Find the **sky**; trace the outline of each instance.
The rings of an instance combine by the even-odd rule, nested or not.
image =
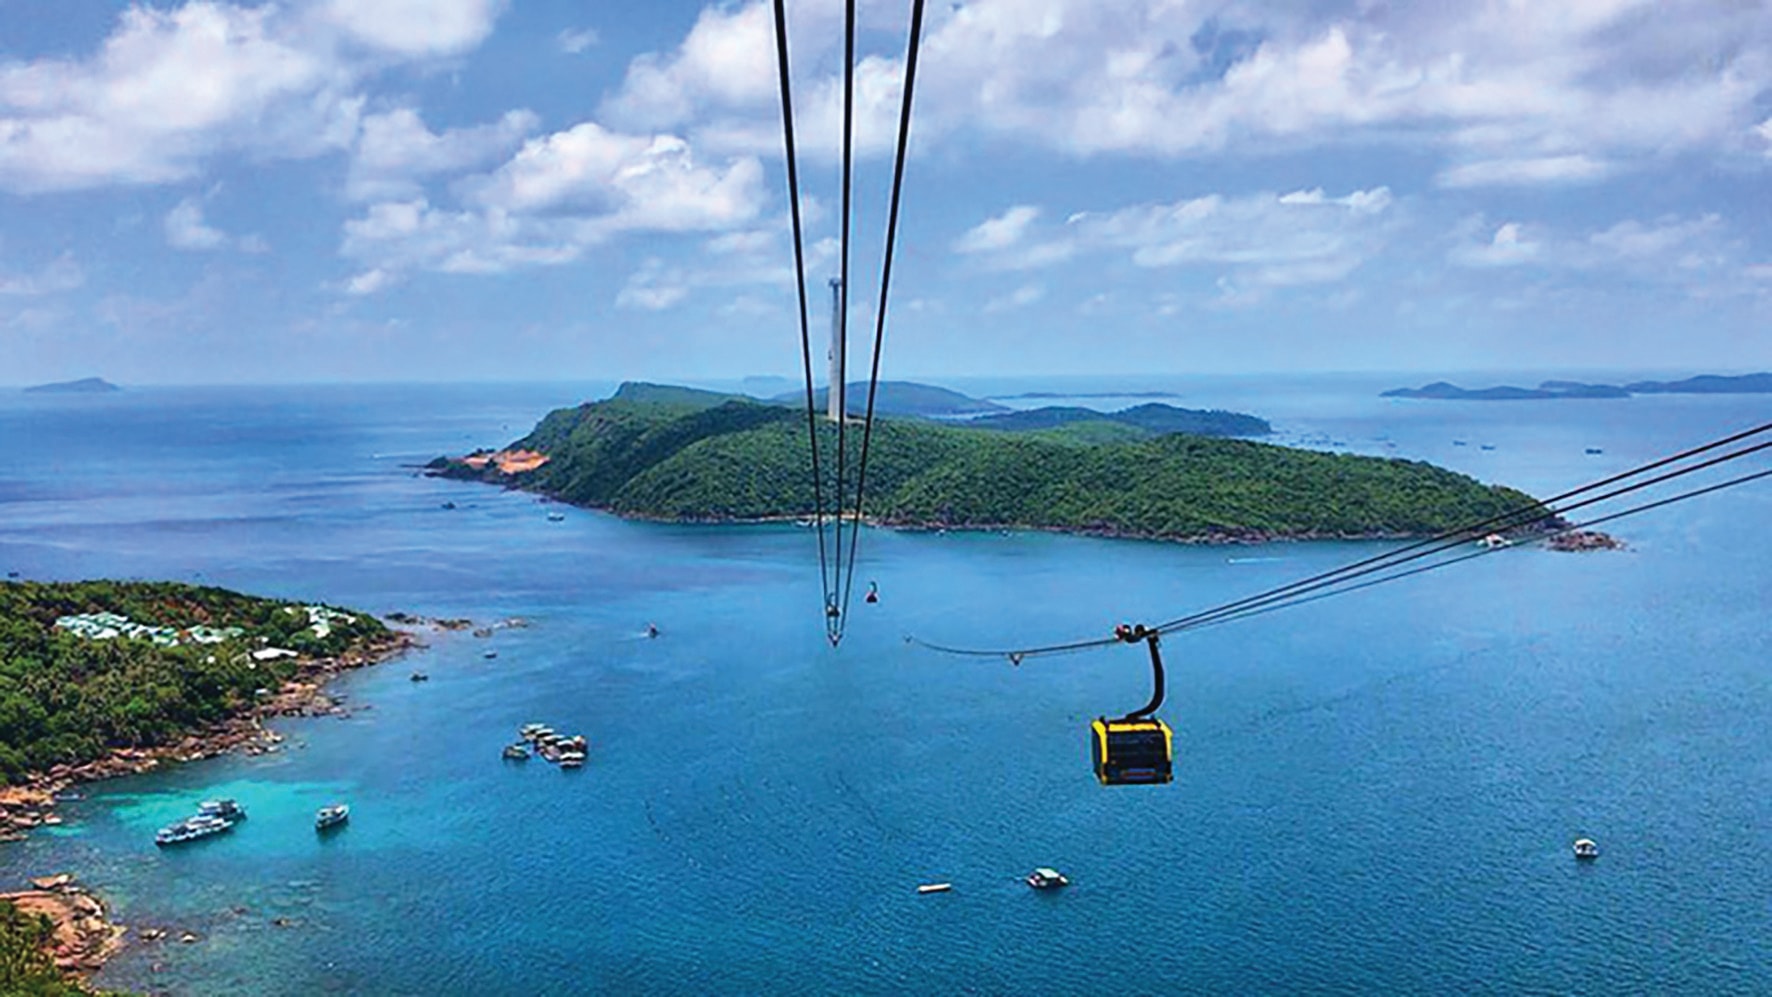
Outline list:
[[[885,376],[1607,369],[1740,371],[1772,368],[1772,0],[939,0],[927,7],[882,368]],[[0,0],[0,384],[99,375],[123,383],[676,379],[800,374],[798,324],[771,5],[753,2],[518,0],[325,0],[144,2]],[[839,253],[842,5],[834,0],[787,2],[816,352],[822,353]],[[850,318],[853,351],[871,340],[911,0],[864,0],[860,4]]]

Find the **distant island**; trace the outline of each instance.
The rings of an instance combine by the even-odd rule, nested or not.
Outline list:
[[[1079,392],[1038,391],[992,396],[993,400],[1066,399],[1139,398],[1177,398],[1183,396],[1174,392],[1153,390],[1151,391],[1094,392],[1083,393]]]
[[[949,419],[1009,411],[1008,407],[986,400],[973,398],[950,389],[908,381],[881,381],[875,399],[876,415],[912,416]],[[868,385],[864,382],[852,382],[846,386],[845,407],[851,414],[860,415],[867,411]],[[799,391],[789,391],[768,399],[778,403],[804,406],[805,394],[803,386]],[[822,413],[828,404],[828,388],[815,391],[815,405]]]
[[[28,387],[22,390],[28,393],[80,394],[117,392],[123,389],[116,385],[97,377],[90,377],[77,380],[44,384]]]
[[[1115,418],[1094,412],[1087,421],[1039,420],[1020,429],[891,417],[876,422],[868,475],[868,516],[881,525],[912,528],[1029,528],[1113,536],[1199,541],[1421,536],[1530,504],[1529,496],[1421,462],[1308,451],[1249,441],[1165,431],[1173,412],[1149,414],[1142,405]],[[805,519],[814,512],[804,411],[715,393],[655,385],[626,385],[611,398],[551,412],[526,436],[502,448],[431,460],[429,475],[524,488],[571,503],[632,517],[689,522],[733,522]],[[836,429],[820,419],[817,439],[827,470],[834,467]]]
[[[1441,400],[1496,401],[1556,399],[1622,399],[1638,394],[1747,394],[1772,393],[1772,373],[1757,373],[1737,376],[1703,375],[1672,382],[1643,381],[1620,386],[1557,380],[1543,381],[1534,389],[1506,385],[1479,389],[1466,389],[1444,381],[1431,383],[1418,388],[1397,388],[1382,392],[1381,397]]]

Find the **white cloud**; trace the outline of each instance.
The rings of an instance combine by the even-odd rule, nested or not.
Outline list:
[[[1469,218],[1455,229],[1449,261],[1462,266],[1480,268],[1535,266],[1545,270],[1580,272],[1587,281],[1595,274],[1627,275],[1633,282],[1683,287],[1693,296],[1713,296],[1746,290],[1753,270],[1744,259],[1745,245],[1730,233],[1729,226],[1719,214],[1690,217],[1666,215],[1647,222],[1629,218],[1592,233],[1559,232],[1547,224],[1504,223],[1485,238],[1487,227],[1481,217]]]
[[[410,198],[420,194],[422,178],[482,166],[509,154],[539,125],[538,117],[526,109],[511,110],[492,124],[447,130],[440,134],[431,132],[415,109],[401,108],[364,117],[347,181],[347,194],[355,200],[382,200]]]
[[[727,108],[764,106],[778,86],[771,10],[765,3],[752,3],[733,9],[713,5],[704,9],[682,44],[672,54],[644,54],[631,62],[621,89],[603,104],[603,113],[615,121],[644,129],[671,128],[691,120],[704,105]]]
[[[1121,252],[1138,267],[1200,266],[1231,270],[1239,287],[1279,287],[1341,280],[1383,247],[1392,197],[1388,188],[1380,187],[1331,198],[1320,189],[1233,197],[1212,195],[1170,203],[1147,203],[1105,212],[1079,212],[1059,226],[1035,227],[1034,217],[998,216],[974,228],[963,241],[978,233],[970,249],[989,265],[1013,269],[1050,265],[1083,253]]]
[[[1451,256],[1452,262],[1471,267],[1496,267],[1511,266],[1534,262],[1540,259],[1541,243],[1523,234],[1522,227],[1518,222],[1507,222],[1497,228],[1487,242],[1463,244],[1455,248]]]
[[[168,244],[175,248],[187,250],[210,250],[222,248],[229,243],[228,235],[204,222],[202,204],[196,197],[186,197],[165,216],[163,227]]]
[[[346,148],[355,137],[363,100],[358,91],[369,76],[399,62],[460,53],[487,36],[503,0],[334,0],[316,5],[241,6],[217,0],[189,0],[173,7],[129,6],[96,52],[86,56],[0,61],[0,188],[28,192],[175,181],[199,174],[210,157],[227,154],[262,159],[307,157]]]
[[[436,206],[423,196],[372,203],[362,217],[346,223],[342,255],[384,275],[369,286],[370,292],[406,271],[425,270],[458,273],[497,273],[521,267],[558,265],[579,259],[586,250],[625,232],[734,234],[728,253],[745,249],[740,231],[757,216],[764,201],[761,164],[752,158],[734,159],[713,167],[699,163],[686,141],[671,135],[626,135],[587,121],[563,131],[531,139],[497,169],[458,181],[464,202],[455,210]],[[642,297],[634,300],[663,301],[666,296]]]
[[[690,294],[688,279],[681,270],[667,267],[659,258],[649,258],[629,279],[618,294],[616,301],[617,307],[661,312],[679,303]]]
[[[355,42],[382,51],[410,57],[454,55],[475,47],[491,33],[494,23],[507,5],[505,0],[328,0],[319,7],[319,16]]]
[[[986,302],[983,309],[985,313],[995,313],[1028,307],[1039,302],[1045,295],[1045,287],[1035,284],[1025,284],[1004,295],[995,297]]]
[[[588,210],[604,215],[604,223],[612,230],[690,231],[722,228],[749,221],[759,209],[763,200],[761,163],[751,157],[736,159],[719,168],[699,164],[687,142],[673,135],[639,136],[610,132],[594,122],[587,122],[526,143],[510,161],[477,186],[475,200],[490,207],[511,212],[531,212],[560,208]]]
[[[1581,154],[1530,158],[1492,159],[1468,163],[1443,170],[1435,180],[1442,187],[1460,188],[1487,186],[1518,186],[1592,181],[1603,177],[1612,171],[1610,164]]]
[[[1406,140],[1440,150],[1447,160],[1440,182],[1449,186],[1590,182],[1681,151],[1720,153],[1742,145],[1772,84],[1772,29],[1756,3],[1721,6],[1707,0],[1584,0],[1578,3],[1528,3],[1512,0],[1410,6],[1341,0],[1305,5],[1126,0],[1105,17],[1098,0],[973,0],[936,6],[929,14],[916,136],[958,141],[989,132],[1075,154],[1189,155]],[[769,5],[708,6],[680,47],[637,57],[605,109],[621,121],[682,132],[705,148],[760,153],[780,148]],[[808,2],[793,10],[794,52],[803,143],[817,156],[834,148],[840,34],[832,23],[835,4]],[[904,13],[895,5],[865,4],[858,135],[864,152],[888,149],[895,117]]]
[[[64,292],[76,289],[83,285],[85,278],[84,272],[69,254],[64,254],[34,273],[20,274],[0,270],[0,296],[34,297]]]
[[[1001,215],[987,219],[970,229],[957,240],[954,247],[957,252],[966,253],[999,252],[1017,244],[1025,237],[1029,227],[1040,214],[1038,206],[1018,205],[1008,209]]]
[[[563,53],[570,55],[578,55],[599,43],[599,34],[593,29],[588,28],[576,29],[569,28],[561,31],[556,37],[556,44]]]

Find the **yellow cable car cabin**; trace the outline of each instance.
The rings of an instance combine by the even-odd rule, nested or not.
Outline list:
[[[1098,718],[1091,725],[1091,746],[1095,773],[1101,785],[1144,785],[1170,783],[1173,778],[1173,732],[1166,723],[1156,717],[1128,717],[1119,719]]]

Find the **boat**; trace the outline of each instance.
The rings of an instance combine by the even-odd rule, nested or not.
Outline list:
[[[537,723],[523,724],[519,729],[519,736],[526,740],[533,736],[536,733],[544,729],[544,725]]]
[[[320,833],[341,825],[348,821],[349,815],[349,807],[343,803],[326,806],[320,809],[317,813],[315,819],[315,830]]]
[[[414,683],[424,682],[429,680],[429,675],[421,671],[414,671],[410,677],[410,681]]]
[[[200,802],[198,809],[198,816],[223,819],[231,822],[245,819],[247,815],[244,809],[232,798],[216,799]]]
[[[932,883],[919,885],[916,891],[920,894],[944,893],[952,890],[952,883],[942,882],[940,883]]]
[[[158,831],[155,836],[155,844],[162,847],[184,843],[209,837],[231,830],[235,822],[223,818],[199,815],[169,826]]]
[[[507,760],[524,761],[529,759],[530,755],[529,751],[525,745],[520,743],[513,743],[503,748],[502,757]]]
[[[574,769],[581,768],[584,764],[586,759],[584,755],[579,753],[564,753],[559,756],[559,766],[563,769]]]
[[[554,736],[554,730],[550,727],[544,725],[537,726],[528,732],[527,736],[529,740],[539,742],[547,738]]]
[[[442,503],[441,508],[445,510],[453,510],[457,508],[456,504],[452,501],[447,501]]]
[[[1588,455],[1599,455],[1603,453],[1603,449],[1596,447],[1587,447],[1584,452]]]
[[[558,522],[562,521],[566,518],[563,513],[556,511],[552,511],[547,514],[547,519],[552,522]]]
[[[489,649],[483,652],[482,657],[485,659],[494,659],[498,657],[498,651]]]
[[[1476,542],[1478,546],[1487,549],[1497,549],[1511,546],[1511,542],[1501,535],[1492,533],[1482,538]]]
[[[1040,867],[1035,869],[1027,876],[1025,880],[1030,887],[1037,890],[1043,890],[1061,888],[1069,885],[1068,878],[1058,871],[1048,867]]]
[[[1598,857],[1599,851],[1596,843],[1592,839],[1582,838],[1575,841],[1572,846],[1573,854],[1577,860],[1592,860]]]

